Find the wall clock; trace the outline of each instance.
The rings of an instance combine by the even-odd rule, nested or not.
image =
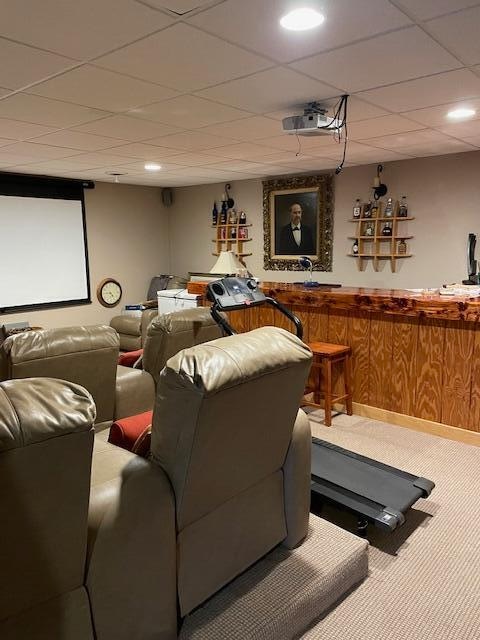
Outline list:
[[[122,296],[122,289],[120,284],[113,278],[106,278],[100,282],[97,288],[97,298],[102,305],[106,307],[114,307],[119,303]]]

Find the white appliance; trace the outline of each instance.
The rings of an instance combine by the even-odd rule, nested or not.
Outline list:
[[[158,315],[187,308],[193,308],[199,306],[201,295],[193,294],[188,293],[186,289],[170,289],[164,290],[157,291],[158,307]]]

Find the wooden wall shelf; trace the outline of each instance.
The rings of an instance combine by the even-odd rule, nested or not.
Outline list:
[[[390,259],[391,272],[396,272],[396,260],[405,258],[412,257],[411,252],[399,253],[397,246],[399,241],[412,239],[414,236],[406,234],[403,229],[399,225],[403,222],[414,220],[412,216],[405,217],[396,215],[388,217],[379,215],[379,217],[370,217],[351,218],[349,221],[357,224],[357,231],[356,235],[349,236],[349,240],[357,240],[358,244],[358,253],[348,253],[347,255],[353,257],[358,258],[357,265],[362,272],[365,269],[368,259],[372,259],[374,271],[378,271],[380,264],[380,260]],[[392,235],[388,236],[382,235],[382,230],[387,222],[391,223]],[[373,225],[373,231],[372,235],[366,235],[365,232],[367,225]],[[390,243],[389,251],[385,251],[385,243]],[[378,203],[380,213],[382,203]],[[366,251],[367,247],[370,251]]]
[[[211,239],[215,244],[215,251],[211,254],[214,256],[219,256],[221,251],[233,251],[238,257],[247,257],[253,254],[244,251],[244,243],[251,241],[252,237],[239,237],[241,233],[248,233],[248,228],[253,225],[247,223],[245,224],[237,223],[233,224],[227,223],[225,224],[210,225],[216,230],[215,238]],[[232,231],[235,230],[235,237],[231,237]]]

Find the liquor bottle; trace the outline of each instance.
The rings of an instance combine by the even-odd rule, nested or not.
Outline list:
[[[370,201],[364,205],[364,209],[363,216],[365,218],[371,218],[372,216],[372,211],[371,213],[372,205],[371,201]]]
[[[228,211],[229,215],[229,224],[237,224],[237,214],[235,210],[236,209],[231,209]]]
[[[248,239],[248,228],[242,227],[240,227],[239,230],[239,238],[242,239]]]
[[[236,227],[232,227],[230,233],[231,240],[232,239],[236,239]]]
[[[244,211],[243,210],[240,212],[239,219],[239,224],[242,225],[246,224],[247,222],[246,215]]]
[[[374,234],[374,227],[372,223],[368,223],[366,226],[364,233],[365,237],[366,236],[372,237]]]
[[[387,222],[384,226],[382,230],[382,235],[385,236],[391,236],[392,234],[392,230],[391,223],[389,222]]]
[[[355,239],[353,244],[352,247],[352,254],[354,255],[358,255],[359,249],[358,241],[359,240]]]
[[[402,239],[398,241],[397,246],[397,254],[401,255],[405,255],[407,252],[407,247],[406,243],[404,239]]]
[[[371,213],[370,217],[375,218],[379,215],[380,206],[379,202],[375,200],[371,205],[370,211]]]
[[[394,209],[393,199],[389,197],[386,204],[384,213],[384,217],[393,217]]]
[[[408,217],[408,206],[406,196],[402,196],[400,204],[398,216],[401,217]]]
[[[355,202],[355,204],[353,208],[353,218],[356,219],[360,218],[361,214],[361,203],[359,198],[357,198]]]
[[[227,222],[227,204],[225,200],[222,203],[220,217],[220,224],[224,226]]]
[[[217,225],[218,219],[218,211],[216,201],[214,201],[214,203],[212,211],[212,225],[215,226]]]

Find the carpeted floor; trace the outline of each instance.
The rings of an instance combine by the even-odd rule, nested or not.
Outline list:
[[[370,575],[363,583],[324,618],[302,636],[304,640],[480,640],[480,448],[354,416],[335,416],[331,429],[321,425],[322,411],[310,412],[313,435],[418,475],[426,476],[437,484],[429,499],[419,501],[409,513],[405,525],[391,534],[383,534],[373,528],[369,536],[371,544],[369,558]],[[333,510],[321,514],[329,519],[354,528],[354,520]]]

